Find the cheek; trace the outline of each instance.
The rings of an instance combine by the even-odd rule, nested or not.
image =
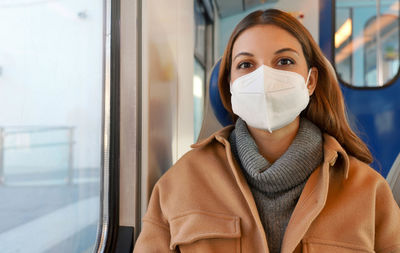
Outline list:
[[[236,80],[238,76],[236,75],[238,74],[233,71],[232,70],[228,78],[229,83],[231,84]]]
[[[230,82],[232,82],[236,79],[235,74],[235,69],[231,67],[230,72],[229,78],[228,76]]]
[[[230,83],[232,83],[238,78],[251,72],[251,71],[240,70],[232,68],[230,73],[229,78]]]

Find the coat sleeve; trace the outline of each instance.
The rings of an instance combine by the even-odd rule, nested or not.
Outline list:
[[[392,192],[387,182],[383,178],[382,181],[377,185],[376,198],[375,230],[375,251],[379,253],[400,253],[400,209],[395,200],[394,199]]]
[[[149,253],[168,252],[172,253],[176,251],[169,248],[171,238],[170,233],[169,225],[167,220],[163,214],[160,202],[160,194],[158,186],[156,185],[153,190],[148,207],[147,211],[143,219],[142,230],[135,245],[133,253]]]

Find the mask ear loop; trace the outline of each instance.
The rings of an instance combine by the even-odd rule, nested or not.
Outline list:
[[[312,69],[313,68],[310,68],[308,74],[307,79],[305,85],[306,83],[306,87],[307,87],[310,76]]]

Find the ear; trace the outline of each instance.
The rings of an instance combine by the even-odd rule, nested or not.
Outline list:
[[[317,85],[318,79],[318,69],[316,67],[312,67],[311,70],[310,76],[308,81],[307,88],[309,92],[309,96],[311,96],[313,93]]]

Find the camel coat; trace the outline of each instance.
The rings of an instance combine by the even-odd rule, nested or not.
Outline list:
[[[268,251],[267,239],[252,194],[240,167],[233,157],[228,139],[233,126],[225,128],[199,143],[193,145],[193,149],[185,155],[170,169],[162,176],[153,189],[147,212],[144,216],[142,230],[134,249],[134,253],[183,252],[227,252],[231,253],[242,252],[256,253]],[[400,210],[385,179],[366,164],[347,154],[337,141],[331,136],[324,134],[324,161],[311,175],[306,184],[290,219],[282,243],[282,252],[322,252],[326,253],[337,252],[368,252],[391,253],[400,252]]]

